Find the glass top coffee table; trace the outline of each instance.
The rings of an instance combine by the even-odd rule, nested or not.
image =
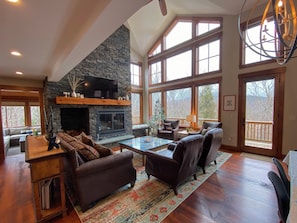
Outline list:
[[[141,154],[142,156],[143,165],[144,165],[145,159],[145,152],[149,150],[154,150],[159,149],[165,147],[170,143],[174,141],[172,140],[170,140],[156,137],[148,136],[142,136],[144,137],[139,137],[122,141],[119,141],[121,153],[124,148],[135,152]]]

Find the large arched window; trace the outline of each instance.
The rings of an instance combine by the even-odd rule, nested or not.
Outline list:
[[[217,72],[221,71],[221,50],[222,22],[221,18],[207,18],[191,17],[189,18],[183,17],[175,19],[169,27],[162,35],[148,53],[148,57],[150,76],[150,85],[160,84],[181,79],[187,78],[192,76]]]
[[[171,119],[179,119],[182,126],[200,127],[204,120],[220,120],[220,95],[221,77],[217,77],[209,74],[219,74],[221,71],[221,63],[222,37],[223,33],[222,26],[222,18],[215,18],[184,17],[180,18],[176,18],[156,42],[148,53],[149,77],[149,101],[150,105],[149,116],[151,117],[154,112],[154,107],[157,102],[161,104],[165,117]],[[195,122],[187,123],[187,116],[192,115],[196,117]],[[209,105],[206,100],[211,100]]]

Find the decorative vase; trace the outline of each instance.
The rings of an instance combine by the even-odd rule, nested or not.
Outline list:
[[[71,94],[72,97],[76,97],[77,95],[74,89],[73,92]]]

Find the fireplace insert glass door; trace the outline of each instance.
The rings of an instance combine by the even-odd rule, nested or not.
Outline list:
[[[126,130],[125,129],[125,113],[122,109],[121,111],[99,111],[97,115],[97,134],[101,135],[102,134],[109,134],[118,132]]]

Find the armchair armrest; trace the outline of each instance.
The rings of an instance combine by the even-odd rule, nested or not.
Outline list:
[[[76,172],[77,177],[81,177],[80,176],[84,177],[91,174],[98,174],[98,172],[101,172],[112,168],[116,166],[120,166],[128,162],[131,162],[132,166],[133,153],[130,151],[126,151],[124,152],[119,153],[112,155],[110,155],[105,157],[90,161],[76,168],[75,172]]]
[[[166,151],[168,149],[164,149],[165,152],[163,153],[152,151],[148,151],[146,152],[146,156],[147,160],[150,159],[154,159],[154,161],[162,163],[162,165],[175,165],[179,166],[179,163],[175,160],[171,158],[173,157],[168,156],[168,152],[167,154]]]

